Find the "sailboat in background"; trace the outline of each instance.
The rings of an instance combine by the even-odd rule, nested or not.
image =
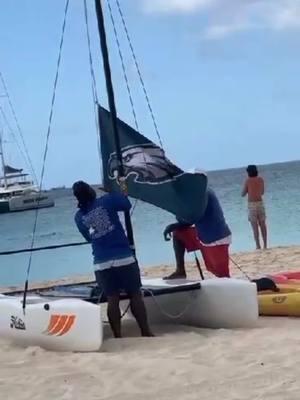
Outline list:
[[[18,132],[23,145],[21,148],[7,115],[1,101],[0,108],[1,122],[7,127],[7,131],[14,140],[25,163],[28,166],[31,173],[24,173],[22,169],[13,167],[7,164],[7,149],[5,149],[4,132],[0,125],[0,214],[51,207],[55,205],[54,201],[50,193],[46,191],[41,191],[35,182],[37,181],[34,169],[28,152],[23,133],[20,127],[15,110],[12,103],[4,77],[0,71],[1,94],[0,97],[4,99],[8,104],[10,112],[14,119],[16,129]]]
[[[117,191],[126,189],[129,195],[164,209],[187,221],[195,221],[202,216],[206,208],[206,194],[207,180],[206,176],[186,173],[168,160],[163,149],[117,118],[106,38],[104,19],[101,0],[95,0],[95,7],[100,39],[110,112],[97,105],[101,139],[101,145],[104,179],[104,184],[107,189]],[[77,351],[97,351],[101,347],[103,339],[103,324],[99,303],[107,301],[94,283],[84,283],[54,287],[37,291],[28,291],[28,269],[24,292],[0,295],[0,336],[10,339],[19,344],[38,345],[52,350]],[[210,279],[202,281],[178,280],[166,281],[160,278],[142,280],[146,308],[150,323],[176,322],[175,323],[214,328],[232,328],[255,326],[258,316],[258,309],[256,285],[251,282],[233,279]],[[134,252],[134,240],[130,214],[125,212],[125,221],[128,238]],[[128,295],[121,294],[121,306],[126,314],[128,310]],[[67,0],[66,5],[65,18],[69,2]]]
[[[18,169],[7,165],[5,158],[3,136],[2,132],[0,130],[0,152],[2,175],[0,173],[0,214],[14,212],[30,210],[51,207],[55,205],[54,201],[49,192],[46,191],[40,192],[38,187],[34,183],[30,175],[26,173],[23,173],[23,169]]]

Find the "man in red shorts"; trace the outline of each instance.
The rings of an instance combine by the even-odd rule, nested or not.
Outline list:
[[[224,217],[223,211],[217,197],[212,189],[208,189],[208,193],[207,206],[203,217],[193,225],[180,221],[174,224],[167,226],[164,232],[165,240],[170,240],[172,235],[173,239],[173,243],[176,261],[176,270],[170,275],[164,279],[171,279],[186,278],[185,264],[184,259],[185,251],[193,251],[200,250],[207,269],[217,277],[230,277],[229,268],[229,246],[231,242],[231,232]]]

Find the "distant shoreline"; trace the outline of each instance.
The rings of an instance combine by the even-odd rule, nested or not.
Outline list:
[[[284,164],[295,164],[300,162],[300,159],[298,160],[281,161],[262,164],[258,163],[257,165],[258,167],[263,169],[266,167],[271,167]],[[229,167],[224,169],[220,169],[206,170],[207,173],[212,174],[229,171],[228,172],[237,170],[241,170],[245,169],[246,165],[245,163],[245,165],[234,167]],[[72,185],[68,186],[68,183],[67,185],[63,185],[55,187],[49,188],[46,190],[53,191],[71,191],[72,189]],[[103,184],[101,183],[94,183],[90,185],[96,188],[97,188]]]

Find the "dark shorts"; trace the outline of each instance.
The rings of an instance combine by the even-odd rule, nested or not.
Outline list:
[[[138,293],[142,285],[141,282],[140,271],[137,262],[124,266],[117,267],[113,267],[100,271],[95,271],[96,280],[98,285],[102,288],[105,296],[110,296],[118,294],[124,292],[130,295]]]

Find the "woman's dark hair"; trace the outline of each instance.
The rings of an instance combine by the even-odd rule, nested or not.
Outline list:
[[[73,184],[72,190],[73,188],[73,193],[76,198],[78,201],[78,206],[81,210],[85,210],[87,207],[89,203],[93,202],[96,198],[96,192],[90,185],[83,181],[78,181]]]
[[[248,165],[248,166],[246,170],[248,174],[249,177],[257,177],[258,175],[258,170],[256,165]]]

